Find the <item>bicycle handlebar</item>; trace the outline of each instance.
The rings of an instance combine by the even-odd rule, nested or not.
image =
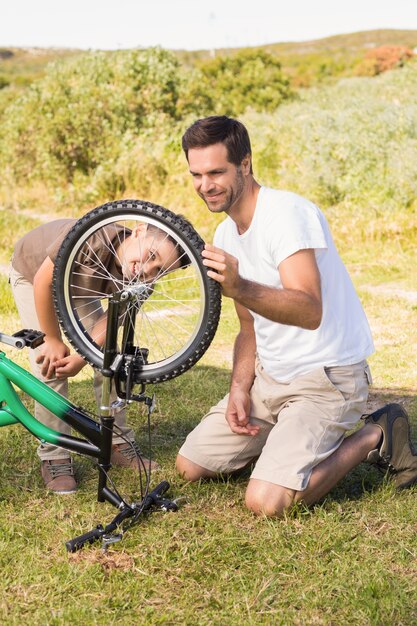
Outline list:
[[[142,501],[134,506],[122,509],[110,523],[105,528],[100,524],[90,531],[66,542],[66,547],[68,552],[75,552],[83,547],[87,543],[91,544],[97,540],[104,539],[106,535],[113,532],[122,521],[135,515],[139,509],[140,513],[148,511],[154,507],[158,507],[164,511],[175,511],[179,508],[176,503],[166,498],[162,498],[162,495],[166,493],[171,485],[165,479],[155,487],[152,491],[148,493]]]
[[[95,541],[103,537],[105,530],[103,526],[100,523],[97,527],[90,531],[66,542],[67,551],[73,553],[80,549],[87,543],[91,544]]]

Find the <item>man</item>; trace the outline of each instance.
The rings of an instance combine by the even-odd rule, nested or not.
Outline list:
[[[57,392],[67,397],[68,391],[68,378],[76,375],[87,363],[79,354],[70,353],[68,346],[62,341],[61,332],[54,308],[52,293],[52,281],[55,259],[62,242],[76,220],[72,219],[61,219],[39,226],[24,236],[16,243],[11,264],[10,282],[23,327],[38,329],[45,333],[44,344],[37,349],[28,351],[32,372]],[[73,279],[79,283],[80,293],[96,293],[97,283],[103,273],[101,268],[116,264],[112,271],[120,275],[120,279],[129,281],[137,277],[143,281],[152,282],[163,273],[183,265],[174,241],[158,228],[144,223],[139,225],[126,237],[122,237],[115,226],[106,226],[106,237],[98,235],[89,240],[88,251],[83,255],[82,271]],[[38,447],[38,454],[41,460],[41,473],[47,488],[55,493],[64,494],[75,492],[76,486],[73,464],[68,451],[51,444],[43,443]],[[135,468],[139,451],[134,440],[134,432],[127,426],[124,410],[116,413],[117,432],[114,437],[111,462],[116,465]],[[49,427],[68,435],[71,428],[37,402],[34,413],[37,419]],[[86,316],[89,308],[93,322],[89,333],[94,335],[95,325],[103,330],[103,312],[94,297],[92,304],[87,299],[83,310]],[[94,371],[94,384],[96,399],[99,404],[101,396],[101,373]],[[102,291],[114,290],[113,283],[104,277]],[[101,331],[101,340],[98,336],[96,342],[104,341],[104,337]]]
[[[188,436],[177,457],[177,470],[191,481],[236,471],[257,459],[246,492],[246,504],[253,512],[279,517],[294,503],[302,501],[309,505],[321,499],[347,472],[366,459],[389,466],[398,487],[405,487],[417,481],[417,458],[410,442],[408,418],[399,405],[391,405],[369,417],[361,429],[346,438],[345,433],[354,428],[364,412],[371,376],[366,360],[374,348],[367,320],[347,272],[336,250],[325,217],[315,205],[298,195],[260,186],[253,177],[250,140],[246,129],[239,121],[222,116],[214,116],[196,121],[184,134],[182,143],[196,191],[211,212],[227,214],[216,231],[213,245],[206,245],[203,254],[209,276],[221,284],[223,295],[233,298],[240,323],[240,331],[235,340],[230,392]]]

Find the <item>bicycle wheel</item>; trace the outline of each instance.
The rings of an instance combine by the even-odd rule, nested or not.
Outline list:
[[[112,201],[91,211],[75,223],[62,244],[55,260],[53,283],[54,302],[60,324],[71,344],[92,365],[99,368],[103,367],[103,348],[106,332],[106,316],[110,294],[132,288],[136,295],[119,311],[118,350],[123,353],[123,327],[127,324],[132,326],[135,347],[149,350],[147,361],[141,368],[138,382],[154,383],[176,377],[194,365],[206,351],[215,334],[220,314],[221,298],[219,284],[209,278],[201,257],[204,242],[187,220],[157,205],[137,200]]]

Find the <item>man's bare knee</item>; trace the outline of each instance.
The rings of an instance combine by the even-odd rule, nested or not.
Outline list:
[[[282,517],[287,509],[291,507],[294,502],[296,491],[277,485],[268,482],[255,479],[251,479],[248,486],[245,499],[246,505],[251,511],[258,515],[265,515],[269,517]]]
[[[185,479],[193,482],[198,480],[202,478],[213,478],[217,476],[216,473],[201,466],[193,462],[178,454],[176,461],[176,468],[179,474]]]

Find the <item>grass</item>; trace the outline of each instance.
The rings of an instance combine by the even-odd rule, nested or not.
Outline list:
[[[175,456],[184,438],[210,406],[228,391],[233,339],[238,327],[231,302],[224,300],[221,323],[213,344],[200,362],[183,376],[147,390],[157,394],[157,406],[152,418],[152,451],[162,467],[152,478],[152,485],[166,478],[171,484],[171,496],[185,499],[179,513],[150,515],[105,552],[93,545],[72,556],[65,551],[65,541],[113,518],[113,508],[96,502],[96,471],[88,459],[75,458],[80,487],[74,496],[56,497],[46,492],[41,481],[35,442],[25,430],[11,426],[0,431],[0,568],[0,619],[3,624],[95,624],[229,624],[410,626],[416,623],[417,487],[398,493],[377,471],[362,464],[341,481],[324,500],[309,510],[299,506],[281,521],[253,517],[243,506],[248,473],[226,480],[188,484],[174,473]],[[397,172],[389,166],[381,179],[371,159],[390,153],[382,138],[376,146],[365,133],[379,117],[377,107],[371,116],[366,99],[348,101],[347,111],[368,111],[368,120],[362,125],[350,115],[342,116],[337,103],[338,91],[351,89],[342,85],[329,98],[337,124],[322,121],[320,103],[295,104],[293,110],[283,109],[278,117],[247,117],[252,122],[262,183],[276,185],[279,180],[323,205],[321,193],[327,198],[325,207],[336,241],[364,305],[374,336],[377,352],[369,359],[374,379],[368,410],[399,401],[409,410],[413,436],[417,442],[417,340],[416,221],[413,158],[403,158]],[[41,184],[35,189],[8,189],[0,215],[0,263],[6,268],[14,240],[44,219],[34,209],[56,210]],[[147,196],[190,217],[204,238],[211,239],[216,220],[194,198],[182,161],[163,189],[155,186]],[[5,274],[0,277],[0,331],[11,334],[20,327]],[[91,383],[83,372],[69,385],[72,400],[92,410]],[[144,451],[148,452],[146,414],[141,404],[131,408],[130,422]],[[116,469],[111,472],[123,494],[136,497],[139,482],[133,473]],[[395,98],[411,99],[412,73],[392,76]],[[414,133],[399,133],[391,143],[406,155],[413,154]],[[88,207],[80,201],[59,206],[60,216],[81,215]],[[371,102],[378,103],[391,83],[381,80]],[[27,354],[5,349],[21,365],[27,368]],[[360,158],[343,161],[345,143],[348,156],[361,147]],[[372,87],[370,81],[360,82],[361,93]],[[375,137],[384,137],[382,120]],[[276,137],[287,146],[280,154]],[[310,143],[311,128],[318,144]],[[64,190],[55,189],[57,199]]]
[[[24,429],[8,427],[0,433],[0,449],[2,484],[0,495],[0,614],[3,624],[16,624],[28,619],[34,624],[297,624],[413,625],[417,609],[415,593],[417,542],[417,516],[416,487],[399,493],[375,471],[363,465],[351,472],[322,502],[309,510],[299,507],[281,521],[253,517],[243,505],[247,475],[215,482],[188,484],[175,474],[174,458],[183,439],[204,412],[227,390],[231,355],[231,338],[236,330],[236,321],[230,301],[224,303],[221,325],[212,347],[196,367],[178,378],[148,390],[157,394],[157,407],[152,419],[152,449],[163,468],[153,476],[153,485],[163,478],[170,481],[172,495],[186,500],[177,514],[154,513],[124,536],[123,541],[104,552],[96,545],[70,556],[64,548],[65,541],[113,517],[111,506],[96,503],[96,471],[88,460],[76,459],[81,489],[73,496],[57,497],[45,492],[41,482],[34,441]],[[351,259],[348,264],[365,306],[374,333],[377,350],[371,361],[375,381],[370,406],[379,406],[387,401],[400,401],[408,407],[416,435],[417,413],[415,374],[416,308],[410,301],[370,288],[382,284],[384,263],[380,275],[370,275],[367,266]],[[147,450],[146,417],[142,406],[134,406],[130,419],[141,445]],[[11,332],[19,326],[15,312],[7,297],[7,283],[0,286],[6,308],[1,319],[3,331]],[[88,380],[77,379],[70,385],[73,399],[91,408],[91,388]],[[125,470],[113,470],[114,479],[125,494],[138,493],[135,475]],[[414,277],[403,269],[401,276],[410,293]],[[19,352],[18,360],[25,365],[26,356]]]
[[[165,478],[171,483],[171,496],[186,499],[178,514],[153,514],[105,552],[93,545],[72,556],[65,551],[65,541],[113,518],[113,508],[96,502],[96,472],[89,460],[75,459],[81,487],[75,496],[56,497],[46,492],[41,482],[35,442],[25,430],[11,426],[0,431],[0,564],[3,575],[0,584],[0,618],[3,624],[19,624],[25,619],[34,624],[233,624],[414,625],[417,608],[415,593],[417,542],[417,487],[398,493],[374,470],[362,464],[351,473],[323,501],[310,510],[299,507],[280,522],[253,517],[243,506],[248,474],[224,481],[188,485],[174,473],[174,460],[180,444],[207,409],[227,391],[233,337],[238,327],[231,303],[224,300],[221,325],[213,343],[199,364],[177,379],[147,390],[157,394],[157,407],[152,417],[152,451],[163,468],[152,477],[152,485]],[[412,421],[413,435],[417,441],[416,346],[417,342],[415,256],[412,246],[374,241],[353,246],[339,234],[339,247],[367,312],[377,348],[370,360],[374,381],[369,404],[370,410],[393,400],[406,405]],[[6,278],[0,278],[0,329],[9,334],[19,329],[19,323]],[[81,375],[71,383],[71,399],[93,410],[90,381]],[[133,406],[130,419],[140,445],[147,451],[146,415],[142,406]],[[9,232],[20,233],[32,224],[26,210],[2,225],[5,246],[10,246]],[[112,470],[118,487],[129,496],[139,493],[135,475],[127,471]],[[27,366],[27,354],[6,349],[23,366]],[[334,232],[338,232],[337,216],[330,215]]]

